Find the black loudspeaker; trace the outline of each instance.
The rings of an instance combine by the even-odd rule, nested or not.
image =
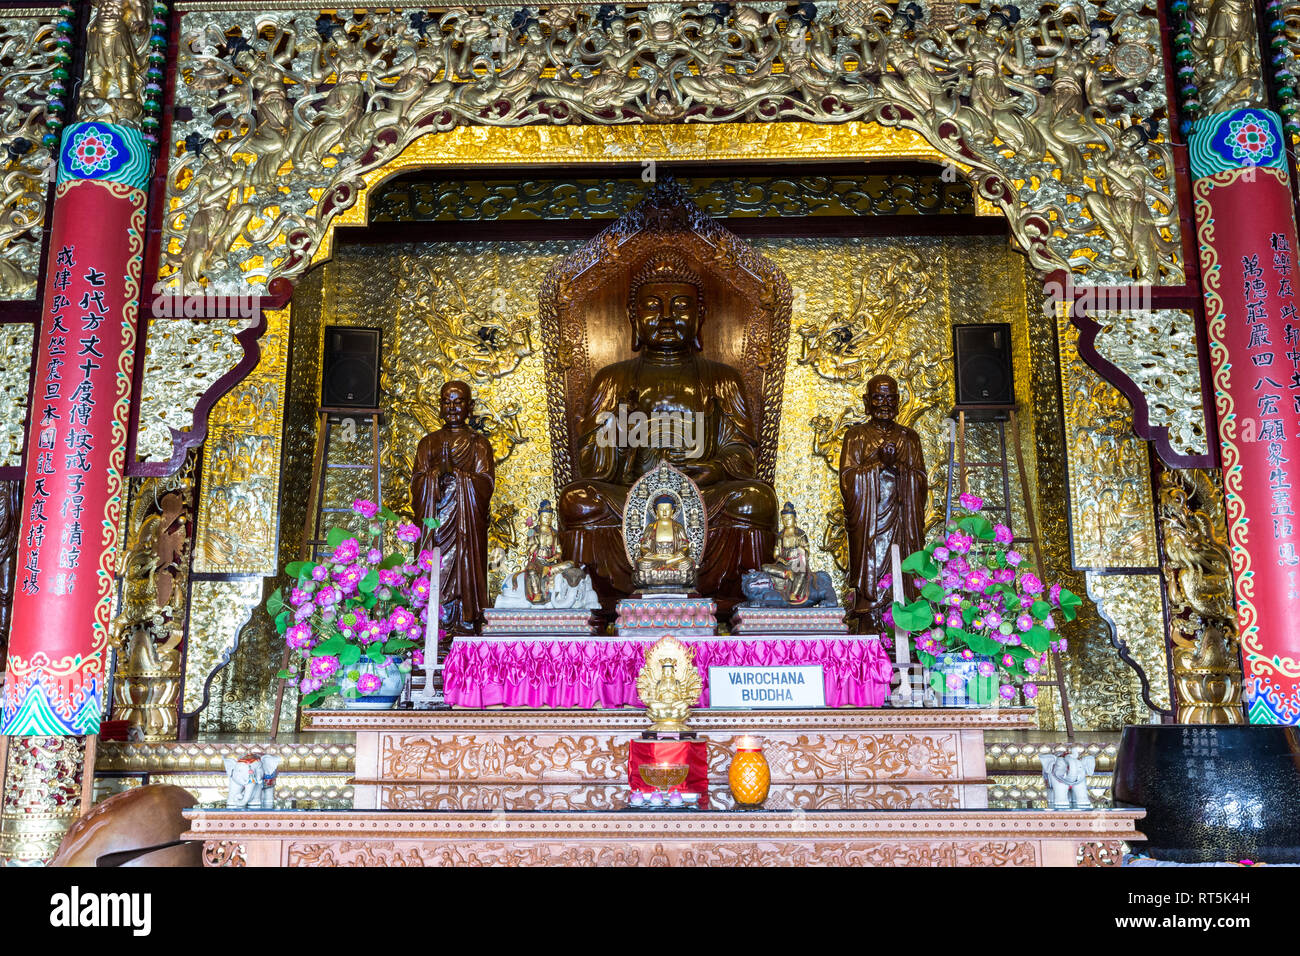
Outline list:
[[[381,344],[381,330],[373,328],[327,326],[325,330],[322,384],[322,406],[344,408],[378,408]]]
[[[956,405],[1009,405],[1015,403],[1012,370],[1010,325],[1005,323],[957,325],[953,327],[956,392]]]

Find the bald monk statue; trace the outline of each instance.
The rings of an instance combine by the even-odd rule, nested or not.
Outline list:
[[[778,503],[772,488],[756,478],[758,432],[740,374],[733,367],[703,358],[700,331],[706,314],[701,280],[676,253],[656,253],[632,276],[628,313],[637,357],[607,366],[594,376],[580,422],[576,466],[579,477],[563,489],[558,502],[564,551],[572,559],[590,568],[604,607],[633,590],[632,573],[622,539],[623,510],[630,485],[664,458],[698,484],[707,513],[708,534],[703,555],[697,557],[699,590],[726,611],[740,599],[742,572],[759,566],[774,550]],[[648,415],[671,413],[678,422],[690,422],[693,433],[669,442],[611,441],[610,416],[617,416],[620,404]]]
[[[411,490],[412,505],[417,523],[424,529],[419,548],[440,547],[443,565],[440,581],[441,614],[449,633],[472,633],[484,607],[491,607],[487,578],[487,534],[490,521],[490,501],[494,486],[494,455],[489,439],[468,427],[473,401],[469,385],[453,380],[442,387],[439,410],[445,426],[423,438],[417,447]],[[440,527],[430,532],[424,524],[426,518],[437,518]]]
[[[849,543],[849,586],[855,590],[854,611],[858,633],[880,633],[886,630],[881,614],[893,602],[892,589],[879,587],[881,580],[891,572],[891,544],[899,544],[901,559],[922,547],[928,482],[918,433],[895,422],[899,406],[899,388],[892,376],[880,375],[869,380],[864,398],[869,421],[849,428],[844,438],[840,466],[840,479]]]

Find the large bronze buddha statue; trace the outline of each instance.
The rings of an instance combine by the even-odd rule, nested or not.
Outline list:
[[[742,572],[759,566],[772,552],[776,535],[777,499],[771,487],[756,478],[758,430],[740,374],[733,367],[703,358],[700,333],[705,314],[701,280],[675,252],[652,255],[632,277],[628,308],[636,357],[604,367],[593,379],[578,427],[576,466],[580,477],[561,490],[559,505],[565,554],[591,569],[604,605],[632,590],[632,573],[622,541],[623,510],[630,485],[664,458],[698,484],[707,512],[708,534],[703,555],[698,558],[699,589],[726,610],[741,599]],[[650,427],[627,429],[614,423],[639,420],[637,413],[649,417]]]

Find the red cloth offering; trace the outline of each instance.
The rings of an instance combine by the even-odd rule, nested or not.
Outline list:
[[[670,789],[686,793],[697,793],[707,800],[708,786],[708,768],[707,745],[702,741],[656,741],[636,740],[631,742],[629,752],[629,785],[633,791],[651,792],[655,789],[640,778],[639,769],[641,765],[658,763],[679,764],[685,763],[688,767],[688,774],[684,783]]]

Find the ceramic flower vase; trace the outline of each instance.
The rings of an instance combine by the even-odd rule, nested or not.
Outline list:
[[[769,767],[763,752],[761,739],[753,737],[740,737],[737,742],[735,754],[731,763],[728,774],[730,788],[737,805],[743,807],[756,807],[761,805],[767,797],[771,780]]]
[[[400,696],[410,671],[410,665],[399,657],[390,655],[382,663],[377,664],[364,657],[355,664],[344,669],[341,685],[344,692],[342,699],[345,710],[387,710],[393,708]],[[350,687],[358,690],[358,696],[352,697],[346,694]]]

